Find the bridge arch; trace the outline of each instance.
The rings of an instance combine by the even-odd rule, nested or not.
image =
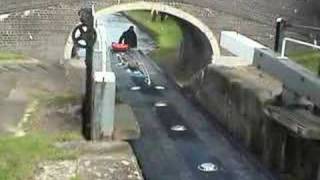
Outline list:
[[[194,16],[178,8],[172,6],[157,2],[147,2],[141,1],[139,2],[125,3],[114,5],[107,7],[103,8],[98,8],[96,12],[95,11],[95,16],[98,17],[107,14],[112,14],[125,11],[140,10],[154,10],[168,14],[176,17],[188,22],[200,30],[207,38],[211,47],[213,53],[212,60],[213,61],[219,57],[221,53],[220,52],[220,47],[217,39],[211,29],[200,20]]]

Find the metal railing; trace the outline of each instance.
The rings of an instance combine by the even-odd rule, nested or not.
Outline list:
[[[280,58],[288,58],[285,55],[286,49],[286,45],[288,41],[294,43],[309,47],[311,47],[315,49],[319,49],[320,51],[320,46],[319,46],[315,44],[309,43],[299,40],[293,38],[285,37],[283,40],[281,54]]]

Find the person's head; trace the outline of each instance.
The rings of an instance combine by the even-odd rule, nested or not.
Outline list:
[[[129,29],[129,31],[134,31],[134,26],[130,26]]]

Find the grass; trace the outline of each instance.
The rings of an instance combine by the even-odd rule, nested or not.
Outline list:
[[[21,60],[25,59],[25,56],[21,54],[19,54],[8,52],[0,51],[0,61],[13,60]]]
[[[301,52],[292,53],[289,55],[290,59],[291,59],[295,61],[299,64],[305,67],[312,72],[316,74],[318,74],[318,70],[320,63],[320,52],[318,51],[305,51]]]
[[[162,22],[159,20],[160,18],[153,22],[151,19],[151,15],[150,11],[129,11],[128,16],[146,29],[152,35],[156,42],[158,49],[156,49],[151,55],[154,60],[158,61],[163,59],[167,59],[164,57],[172,56],[173,53],[177,52],[178,48],[183,37],[183,33],[181,28],[179,24],[175,18],[171,16],[169,16],[166,20]]]
[[[49,134],[40,130],[42,129],[33,128],[35,121],[38,121],[39,108],[49,106],[61,106],[66,104],[75,102],[77,98],[70,94],[61,94],[63,95],[56,94],[40,93],[40,92],[32,97],[40,102],[38,108],[34,110],[30,117],[30,122],[24,124],[24,128],[29,129],[26,136],[22,137],[2,136],[0,138],[0,180],[25,180],[32,179],[34,171],[38,162],[49,160],[58,160],[75,159],[79,156],[81,152],[77,150],[67,150],[59,149],[53,145],[58,142],[63,142],[77,140],[81,140],[82,138],[80,132],[59,132],[59,134]]]
[[[43,99],[46,101],[47,105],[58,106],[58,107],[61,106],[68,104],[72,104],[77,102],[78,100],[79,102],[80,97],[76,96],[72,94],[64,94],[60,95],[53,95],[45,96],[47,97]]]
[[[70,178],[70,180],[81,180],[81,177],[78,175],[75,176]]]
[[[60,135],[54,136],[50,136],[43,134],[38,134],[34,133],[21,137],[0,137],[0,179],[7,180],[19,180],[32,179],[33,173],[36,167],[37,162],[45,160],[57,160],[74,159],[78,156],[78,152],[74,151],[69,151],[56,148],[53,144],[58,141],[60,141]]]

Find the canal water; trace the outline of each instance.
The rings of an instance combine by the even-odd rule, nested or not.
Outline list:
[[[141,132],[141,138],[130,141],[133,150],[137,158],[145,180],[207,180],[211,179],[218,180],[272,180],[274,179],[270,173],[252,160],[249,154],[236,146],[234,146],[234,142],[227,138],[224,131],[215,125],[216,119],[208,116],[204,113],[184,96],[181,91],[171,79],[159,67],[147,54],[155,48],[155,43],[149,35],[136,27],[136,31],[138,38],[138,48],[145,53],[134,51],[129,51],[125,54],[138,62],[144,65],[149,73],[152,83],[149,87],[142,81],[134,73],[129,71],[123,66],[119,66],[118,53],[111,53],[111,62],[112,68],[117,78],[117,95],[123,103],[130,105],[137,119]],[[115,14],[101,17],[103,25],[107,34],[109,47],[113,42],[117,42],[122,33],[134,24],[125,17],[120,14]],[[132,87],[141,87],[140,91],[131,91]],[[163,86],[163,90],[156,89],[157,86]],[[178,128],[177,132],[175,127],[182,127],[182,131]]]

